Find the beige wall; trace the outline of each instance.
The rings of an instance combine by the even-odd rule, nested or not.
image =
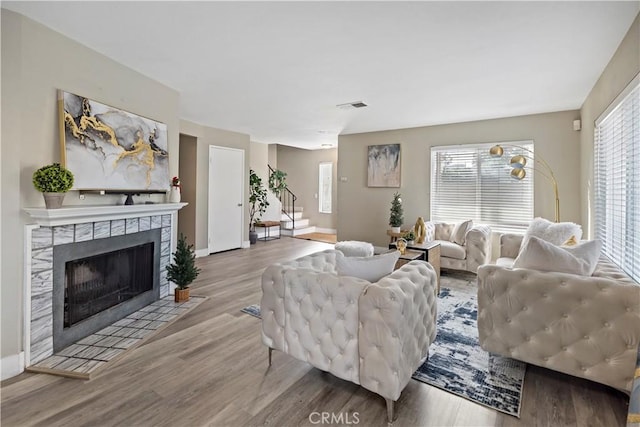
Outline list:
[[[170,158],[170,173],[178,175],[178,118],[179,96],[177,92],[35,22],[3,8],[1,12],[2,70],[2,123],[1,136],[3,141],[1,157],[2,189],[2,237],[1,324],[1,357],[15,355],[22,351],[23,281],[24,225],[31,222],[22,211],[23,207],[44,206],[42,197],[33,187],[31,180],[32,174],[37,168],[60,159],[60,145],[58,133],[57,89],[63,89],[138,114],[167,123]],[[80,202],[77,192],[70,192],[65,199],[65,204],[110,204],[123,201],[121,197],[94,196]],[[164,196],[153,196],[156,200],[163,201]]]
[[[273,145],[251,142],[250,147],[250,166],[262,180],[264,186],[268,189],[269,170],[268,167],[271,163],[269,161],[271,148]],[[259,219],[265,221],[280,221],[281,213],[281,205],[279,200],[272,191],[268,191],[267,198],[269,205],[266,211]],[[259,233],[263,231],[260,229]]]
[[[389,242],[386,233],[391,202],[394,191],[399,191],[402,195],[406,225],[413,225],[418,217],[430,218],[430,150],[432,146],[523,140],[534,140],[536,153],[546,159],[556,175],[559,187],[561,207],[561,220],[580,222],[580,173],[579,132],[573,131],[572,121],[580,116],[577,110],[462,123],[340,136],[338,148],[338,179],[347,179],[338,183],[338,240],[365,240],[381,246]],[[367,188],[367,145],[401,143],[401,188]],[[534,215],[553,219],[555,207],[553,189],[546,179],[536,174],[534,194]]]
[[[196,192],[196,198],[198,202],[196,206],[195,227],[195,249],[201,252],[208,249],[208,214],[209,174],[209,146],[216,146],[240,149],[245,151],[245,170],[248,178],[249,169],[250,149],[250,140],[249,135],[235,132],[212,128],[184,120],[180,120],[180,132],[185,135],[193,136],[197,139]],[[244,201],[245,211],[245,218],[248,218],[248,179],[245,179],[245,197]],[[248,242],[248,222],[243,227],[243,240]]]
[[[586,99],[581,110],[582,125],[581,138],[581,180],[584,184],[581,189],[581,207],[582,221],[589,233],[589,237],[593,238],[594,225],[593,220],[592,186],[594,157],[594,134],[595,122],[617,96],[640,71],[640,13],[634,21],[628,32],[609,63]]]
[[[195,231],[196,214],[198,201],[196,197],[197,173],[197,139],[191,136],[180,134],[179,139],[179,175],[181,183],[181,201],[189,203],[178,212],[178,233],[186,235],[188,244],[195,245],[196,229]]]
[[[303,217],[310,219],[310,225],[322,228],[335,230],[337,226],[337,153],[337,149],[308,150],[278,145],[277,153],[278,169],[287,173],[287,184],[290,190],[297,196],[296,207],[303,207]],[[320,213],[317,196],[319,189],[319,166],[320,162],[333,162],[332,214]]]

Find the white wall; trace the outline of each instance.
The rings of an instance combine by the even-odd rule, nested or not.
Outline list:
[[[262,180],[264,186],[268,189],[269,172],[268,165],[272,163],[269,162],[269,154],[271,145],[253,142],[250,143],[250,166]],[[281,217],[281,204],[279,200],[272,191],[268,190],[267,197],[269,205],[265,213],[259,218],[264,221],[280,221]],[[274,164],[270,165],[275,168]]]
[[[39,24],[18,14],[1,9],[2,68],[1,73],[2,95],[1,163],[2,187],[1,228],[2,244],[0,299],[1,309],[1,345],[0,354],[3,360],[15,360],[23,349],[22,337],[23,299],[24,286],[23,276],[24,226],[31,221],[21,210],[25,207],[44,206],[42,196],[34,188],[31,182],[32,174],[37,168],[61,159],[57,107],[57,90],[62,89],[119,108],[167,123],[171,176],[177,175],[178,167],[179,93]],[[65,199],[65,204],[111,204],[122,201],[120,197],[89,197],[84,201],[79,200],[77,192],[70,192]],[[163,200],[164,196],[156,196],[156,200]]]

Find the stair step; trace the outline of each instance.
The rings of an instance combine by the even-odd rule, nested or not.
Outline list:
[[[296,220],[301,219],[303,214],[301,210],[300,211],[296,211],[293,216]],[[281,221],[288,221],[291,219],[286,214],[282,213],[281,216]]]
[[[297,228],[293,230],[291,229],[282,229],[281,231],[281,235],[286,236],[294,237],[303,234],[313,233],[316,232],[316,226],[307,226],[309,227]]]
[[[304,228],[309,226],[309,220],[308,218],[302,219],[296,219],[295,222],[295,228],[297,229]],[[281,221],[281,227],[284,229],[292,229],[294,225],[292,220],[287,220],[285,221]]]

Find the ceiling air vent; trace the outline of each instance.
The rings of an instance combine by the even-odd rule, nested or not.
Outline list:
[[[361,101],[354,101],[356,102],[351,102],[337,105],[338,108],[343,109],[352,109],[368,107],[366,106],[368,105]]]

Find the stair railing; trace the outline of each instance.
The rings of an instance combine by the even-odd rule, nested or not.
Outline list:
[[[297,199],[297,197],[288,187],[279,193],[279,200],[281,203],[281,209],[282,213],[288,217],[292,223],[292,230],[295,230],[295,202]],[[268,164],[269,174],[275,173],[275,170]]]

